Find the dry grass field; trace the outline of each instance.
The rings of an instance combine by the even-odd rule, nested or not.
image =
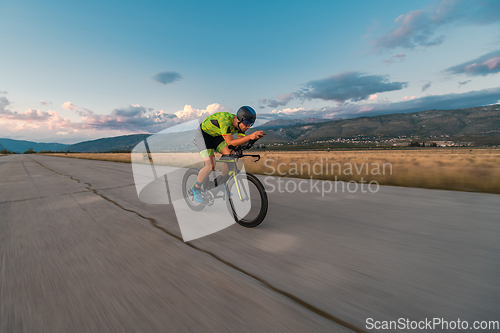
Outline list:
[[[42,155],[54,156],[74,158],[83,159],[108,161],[126,163],[131,163],[131,153],[67,153],[69,154],[63,153],[50,153],[48,154],[44,154]]]
[[[281,152],[259,152],[261,159],[258,163],[253,163],[251,158],[245,159],[245,168],[252,173],[279,176],[328,180],[357,181],[376,181],[381,185],[386,185],[494,193],[500,194],[500,149],[451,149],[386,150],[362,151],[303,151]],[[198,160],[198,154],[178,153],[156,155],[155,162],[161,165],[180,166],[191,165],[193,160]],[[131,154],[87,154],[71,153],[67,154],[50,154],[50,155],[131,163]],[[147,156],[136,156],[133,161],[147,161]]]

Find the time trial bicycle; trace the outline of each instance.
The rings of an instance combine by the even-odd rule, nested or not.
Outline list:
[[[222,155],[220,159],[216,160],[216,163],[227,163],[229,172],[224,176],[218,176],[213,181],[208,178],[201,186],[201,194],[203,199],[203,203],[196,201],[193,194],[192,186],[197,179],[200,170],[195,168],[188,169],[184,175],[182,183],[182,191],[185,201],[189,208],[195,211],[200,211],[208,206],[212,206],[217,199],[221,199],[225,201],[229,212],[236,222],[242,226],[250,228],[255,227],[262,223],[267,214],[268,208],[268,198],[264,187],[258,178],[254,175],[250,173],[240,171],[238,164],[239,159],[245,157],[253,157],[257,159],[254,162],[260,161],[260,155],[256,154],[243,154],[244,151],[249,149],[254,145],[257,140],[251,140],[240,146],[227,146],[233,151],[228,155]]]

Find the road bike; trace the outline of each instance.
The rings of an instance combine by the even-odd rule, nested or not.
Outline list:
[[[203,199],[203,203],[196,201],[193,194],[192,187],[197,179],[200,170],[195,168],[188,169],[184,175],[182,183],[182,191],[186,204],[194,211],[200,211],[208,206],[212,206],[217,199],[221,199],[225,201],[229,212],[236,222],[242,226],[250,228],[255,227],[262,223],[266,216],[268,208],[268,198],[264,187],[258,178],[254,175],[250,173],[240,171],[238,164],[239,159],[245,157],[253,157],[257,159],[254,162],[260,161],[260,155],[252,154],[243,154],[244,151],[249,149],[254,145],[257,140],[251,140],[244,144],[236,147],[229,145],[228,148],[232,150],[232,154],[223,155],[215,163],[227,163],[229,172],[224,176],[218,176],[212,181],[208,179],[201,185],[201,194]]]

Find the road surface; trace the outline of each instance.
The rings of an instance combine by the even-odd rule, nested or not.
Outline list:
[[[133,332],[196,331],[300,332],[309,331],[327,332],[378,331],[367,326],[368,321],[396,321],[400,318],[416,321],[435,318],[451,321],[500,321],[500,199],[498,195],[381,186],[376,193],[338,191],[323,195],[313,190],[288,192],[300,179],[261,178],[269,191],[270,208],[266,220],[259,228],[249,229],[234,225],[220,232],[187,243],[183,243],[172,205],[149,205],[138,201],[130,164],[30,155],[0,156],[0,332]]]

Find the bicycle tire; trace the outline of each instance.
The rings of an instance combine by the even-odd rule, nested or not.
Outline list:
[[[189,168],[184,175],[182,183],[182,191],[184,199],[189,208],[195,211],[200,211],[205,208],[205,204],[197,202],[194,198],[194,196],[191,201],[190,198],[191,197],[188,193],[188,189],[193,185],[188,183],[188,179],[193,176],[197,177],[199,173],[200,170],[195,168]]]
[[[231,190],[234,184],[234,178],[232,178],[227,182],[226,193],[226,201],[227,207],[230,213],[238,224],[244,227],[251,228],[255,227],[261,224],[265,218],[267,214],[268,208],[268,199],[267,194],[264,187],[257,177],[252,174],[248,173],[241,173],[236,176],[239,177],[246,177],[249,183],[249,187],[253,186],[254,185],[261,199],[255,198],[257,202],[260,202],[260,208],[258,208],[259,211],[254,218],[250,213],[243,217],[238,216],[235,210],[233,201],[231,193]],[[249,188],[250,193],[252,190]]]

